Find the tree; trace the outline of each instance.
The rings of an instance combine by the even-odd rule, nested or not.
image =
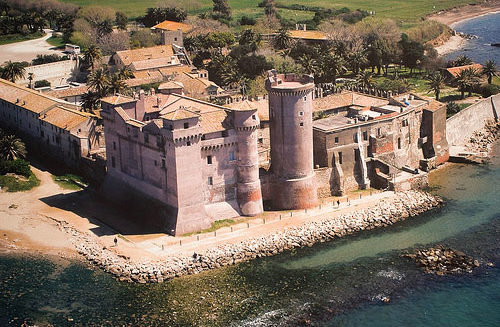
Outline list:
[[[368,71],[363,71],[359,73],[356,78],[356,85],[360,87],[371,88],[373,88],[374,85],[372,77],[372,73]]]
[[[91,90],[101,97],[105,96],[108,92],[109,86],[109,79],[107,75],[107,73],[103,68],[99,68],[92,72],[89,77],[87,84]]]
[[[161,37],[159,33],[151,33],[151,29],[139,29],[135,31],[132,31],[130,36],[131,48],[153,47],[153,46],[161,44]],[[186,37],[184,42],[186,42],[187,37]]]
[[[266,15],[267,16],[271,16],[278,17],[278,14],[274,0],[264,0],[264,11]]]
[[[90,112],[94,110],[98,109],[100,100],[101,97],[95,92],[89,90],[88,92],[82,95],[82,109],[87,112]]]
[[[335,54],[328,52],[320,57],[319,61],[320,63],[320,70],[319,75],[318,82],[328,82],[335,83],[337,78],[346,72],[345,62],[343,58]]]
[[[227,0],[213,0],[213,12],[218,16],[227,19],[231,19],[231,8]]]
[[[458,104],[453,101],[447,103],[446,108],[447,116],[449,117],[459,112],[460,111],[460,107]]]
[[[277,35],[273,36],[272,43],[275,48],[280,50],[289,48],[291,44],[291,38],[287,29],[281,29],[280,30]]]
[[[105,35],[98,39],[97,43],[103,54],[104,55],[110,55],[117,51],[126,50],[130,48],[130,39],[129,34],[125,31],[118,31],[120,32],[110,33]]]
[[[463,55],[458,57],[453,61],[453,66],[455,67],[468,65],[473,64],[473,63],[472,59],[466,56],[467,55]]]
[[[241,45],[247,45],[251,47],[252,51],[255,51],[258,47],[262,39],[262,37],[260,33],[258,33],[252,29],[245,29],[240,35],[238,43]]]
[[[101,51],[97,46],[93,45],[92,45],[83,51],[84,56],[83,58],[85,63],[89,66],[90,66],[92,71],[93,71],[95,66],[95,62],[101,59],[102,56]]]
[[[14,135],[3,135],[0,139],[0,159],[9,161],[19,159],[25,159],[27,152],[24,143],[18,138]]]
[[[118,72],[117,74],[113,74],[109,80],[108,86],[107,88],[107,92],[111,94],[124,93],[125,93],[127,89],[127,85],[124,81],[122,77]]]
[[[406,34],[402,34],[401,41],[399,42],[402,52],[401,56],[402,62],[406,67],[410,68],[410,76],[412,75],[414,67],[415,69],[419,63],[424,57],[424,47],[421,43],[414,41],[410,40]]]
[[[458,89],[461,93],[461,99],[464,99],[466,90],[468,91],[470,97],[474,87],[480,84],[479,73],[475,69],[471,68],[463,69],[457,74],[455,80]]]
[[[316,75],[319,70],[319,66],[317,60],[307,55],[302,55],[304,56],[299,57],[297,61],[297,63],[301,65],[304,69],[307,74],[309,74]]]
[[[25,76],[26,71],[24,66],[23,63],[19,62],[13,62],[9,60],[2,66],[1,73],[1,77],[14,83],[17,79],[22,78]]]
[[[430,91],[434,91],[436,100],[439,100],[440,93],[441,89],[445,86],[445,79],[443,75],[439,72],[435,72],[433,73],[428,75],[427,79],[427,83],[429,87]]]
[[[360,70],[364,68],[368,63],[368,61],[367,56],[365,51],[353,51],[348,57],[348,62],[351,69],[354,73],[356,75],[358,75]]]
[[[489,60],[487,61],[486,61],[482,69],[482,74],[486,76],[487,76],[488,82],[489,85],[490,83],[491,85],[493,76],[497,76],[498,72],[498,70],[494,61],[490,60]]]
[[[115,22],[118,28],[118,29],[125,30],[127,29],[128,18],[127,18],[126,14],[120,11],[117,11],[115,15]]]
[[[119,75],[121,79],[126,79],[133,78],[134,76],[131,70],[126,67],[122,67],[118,72],[118,76]]]
[[[183,9],[173,6],[169,6],[165,7],[148,8],[146,14],[142,20],[143,24],[147,27],[151,27],[166,20],[174,21],[179,22],[183,22],[187,17],[187,12]]]

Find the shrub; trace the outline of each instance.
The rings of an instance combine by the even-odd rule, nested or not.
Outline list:
[[[485,84],[480,88],[480,92],[483,97],[486,98],[496,94],[500,93],[500,86],[492,84]]]
[[[37,88],[51,86],[51,83],[46,80],[39,80],[41,81],[37,81],[34,83],[34,87]]]
[[[256,24],[256,20],[254,18],[246,16],[242,16],[239,21],[239,24],[242,25],[254,25]]]
[[[447,117],[453,116],[454,114],[458,113],[461,109],[459,105],[453,101],[451,102],[449,102],[446,107]]]
[[[30,176],[31,172],[29,164],[27,161],[20,159],[15,159],[17,160],[10,161],[4,160],[0,161],[0,175],[4,175],[8,173],[12,173],[17,175],[21,175],[27,178]]]

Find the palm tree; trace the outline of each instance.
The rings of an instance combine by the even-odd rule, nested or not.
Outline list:
[[[455,78],[458,89],[461,93],[461,99],[464,99],[466,91],[468,91],[470,96],[471,96],[473,88],[480,83],[479,73],[475,69],[471,68],[467,68],[460,71]]]
[[[134,76],[131,70],[125,67],[124,67],[119,70],[118,75],[119,75],[121,79],[126,79],[133,78]]]
[[[5,160],[11,160],[22,159],[26,157],[27,152],[24,143],[18,138],[14,135],[5,135],[0,138],[0,159]]]
[[[124,81],[119,73],[117,74],[113,74],[109,80],[107,91],[112,94],[123,93],[127,90],[127,85]]]
[[[96,92],[88,91],[88,92],[82,95],[82,109],[87,112],[98,109],[99,105],[100,97]]]
[[[96,61],[100,60],[102,57],[101,50],[96,46],[94,45],[90,45],[84,52],[84,61],[90,66],[92,71],[94,70],[94,66]]]
[[[372,88],[374,85],[372,78],[372,74],[370,71],[366,70],[359,73],[356,78],[356,85],[361,87],[368,88]]]
[[[429,87],[430,91],[434,91],[436,100],[439,100],[439,97],[441,89],[445,86],[445,79],[442,74],[438,72],[434,72],[434,73],[428,75],[427,79],[427,83]]]
[[[337,77],[345,73],[346,71],[345,62],[343,58],[335,54],[328,53],[321,58],[321,63],[320,71],[321,69],[320,76],[322,81],[328,82],[335,83]]]
[[[101,68],[92,72],[89,77],[87,84],[92,91],[96,93],[101,97],[105,96],[108,93],[109,81],[106,71],[102,68]]]
[[[299,57],[297,61],[304,69],[307,74],[311,74],[315,75],[318,71],[318,64],[316,60],[316,59],[306,55],[302,55],[304,56]]]
[[[25,68],[21,62],[13,62],[9,60],[4,64],[2,68],[1,77],[10,81],[14,83],[17,79],[22,78],[25,76],[25,72],[26,72]]]
[[[355,51],[350,54],[348,58],[349,64],[351,68],[355,75],[358,75],[360,70],[368,64],[368,61],[367,56],[365,51]]]
[[[468,65],[473,64],[473,63],[472,59],[465,55],[464,55],[457,57],[453,62],[453,64],[455,67]]]
[[[281,29],[278,33],[272,40],[272,44],[278,49],[283,50],[281,49],[286,49],[290,46],[291,42],[291,39],[289,33],[286,29]]]
[[[483,75],[487,76],[488,80],[488,84],[491,84],[493,76],[497,76],[498,72],[498,70],[494,61],[493,60],[489,60],[487,61],[486,61],[483,67],[482,72]]]

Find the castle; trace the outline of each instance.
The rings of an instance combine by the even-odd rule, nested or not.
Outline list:
[[[313,98],[315,86],[312,77],[307,75],[279,74],[270,70],[267,82],[271,166],[264,170],[259,163],[258,139],[261,126],[257,110],[247,101],[235,108],[223,107],[184,96],[181,91],[146,95],[143,91],[133,97],[117,95],[102,99],[102,113],[106,140],[107,174],[103,192],[122,199],[132,194],[153,201],[159,209],[154,215],[158,229],[177,235],[208,228],[213,221],[240,215],[253,216],[262,213],[264,201],[275,209],[303,209],[318,205],[318,194],[326,189],[326,195],[340,194],[348,190],[373,186],[382,187],[394,187],[394,177],[405,170],[416,174],[419,168],[429,169],[447,159],[445,108],[437,102],[409,95],[405,98],[390,98],[384,106],[360,108],[354,106],[337,110],[326,118],[313,121]]]

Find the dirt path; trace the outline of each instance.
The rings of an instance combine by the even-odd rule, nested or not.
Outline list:
[[[45,41],[52,36],[52,30],[48,29],[43,29],[46,34],[44,37],[32,40],[2,45],[0,45],[0,63],[4,63],[4,62],[9,60],[14,61],[26,61],[30,62],[39,54],[62,54],[62,51],[56,50],[53,46]]]

